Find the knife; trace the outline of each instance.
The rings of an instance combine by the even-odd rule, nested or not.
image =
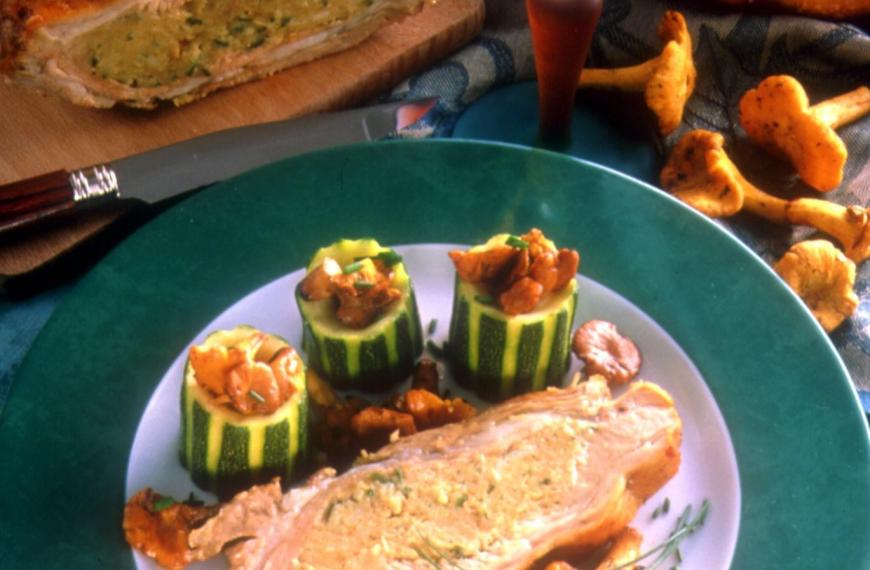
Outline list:
[[[33,226],[36,222],[76,213],[89,205],[114,200],[131,199],[153,204],[185,192],[202,187],[283,158],[329,147],[384,138],[417,121],[437,103],[437,97],[411,101],[395,102],[369,107],[241,127],[220,131],[116,160],[71,171],[61,170],[0,186],[0,236]]]

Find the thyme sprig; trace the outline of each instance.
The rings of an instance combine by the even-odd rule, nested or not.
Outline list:
[[[678,519],[674,529],[665,541],[632,560],[617,566],[612,570],[622,570],[633,567],[637,563],[657,553],[659,554],[648,566],[644,566],[642,570],[653,570],[659,567],[673,556],[679,564],[682,560],[682,556],[679,550],[679,546],[683,540],[701,528],[707,519],[710,508],[709,500],[704,499],[695,518],[690,520],[692,513],[692,505],[687,505]]]

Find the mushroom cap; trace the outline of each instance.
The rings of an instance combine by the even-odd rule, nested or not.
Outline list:
[[[744,202],[744,192],[736,166],[732,163],[723,150],[724,139],[720,134],[704,130],[694,130],[684,135],[673,148],[660,177],[662,187],[705,215],[712,217],[721,217],[733,215],[742,209]]]
[[[831,243],[825,240],[812,240],[796,243],[774,266],[775,270],[806,304],[824,329],[830,333],[857,309],[859,301],[853,290],[856,272],[855,263],[849,259]]]
[[[684,18],[678,11],[666,11],[659,26],[658,35],[665,45],[645,89],[645,100],[647,105],[657,116],[661,133],[665,136],[677,129],[681,122],[685,105],[694,90],[696,78],[696,72],[692,56],[692,41]]]
[[[783,75],[766,77],[757,87],[746,92],[739,103],[741,125],[752,140],[774,154],[785,155],[796,168],[802,180],[819,191],[829,191],[837,187],[842,181],[843,169],[848,155],[846,146],[832,128],[810,112],[808,98],[801,84],[793,77]]]
[[[622,384],[628,382],[638,374],[642,361],[642,357],[637,347],[631,339],[622,335],[614,324],[604,320],[590,320],[577,329],[572,339],[572,348],[576,356],[585,361],[585,370],[590,376],[599,375],[604,377],[608,383]]]

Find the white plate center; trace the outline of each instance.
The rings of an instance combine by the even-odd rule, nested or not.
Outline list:
[[[659,384],[672,395],[683,422],[682,464],[676,476],[641,508],[631,525],[644,535],[644,551],[658,544],[667,537],[681,511],[690,503],[696,511],[704,499],[709,500],[712,509],[702,530],[685,541],[680,549],[684,560],[681,569],[725,570],[729,567],[737,541],[740,507],[740,490],[735,454],[724,420],[712,395],[694,364],[670,336],[641,310],[613,291],[585,277],[580,277],[576,326],[590,319],[602,319],[615,323],[620,331],[634,340],[644,357],[639,377]],[[180,418],[179,400],[182,374],[188,346],[179,347],[179,355],[160,381],[139,423],[129,459],[126,489],[127,498],[145,486],[179,498],[187,497],[190,492],[212,503],[216,498],[197,488],[179,462]],[[256,290],[234,304],[205,327],[189,344],[199,343],[212,331],[247,324],[288,339],[296,348],[301,348],[301,322],[293,296],[294,288],[303,275],[301,269]],[[446,340],[452,304],[454,270],[446,252],[458,246],[432,244],[397,247],[413,280],[424,330],[432,319],[438,320],[432,339],[439,344]],[[157,569],[157,565],[137,552],[135,558],[138,569]],[[668,498],[670,505],[669,514],[653,519],[652,512]],[[191,566],[198,569],[227,568],[224,559]],[[450,390],[478,404],[467,392],[448,381]],[[583,366],[575,359],[566,381]]]

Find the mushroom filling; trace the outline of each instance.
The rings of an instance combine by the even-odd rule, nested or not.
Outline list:
[[[522,236],[509,236],[504,244],[483,249],[473,248],[468,251],[450,251],[449,255],[461,280],[478,285],[491,296],[491,302],[510,315],[524,314],[533,311],[547,294],[560,291],[571,282],[577,271],[580,259],[577,251],[564,248],[557,250],[554,244],[539,230],[534,228]]]
[[[301,294],[308,301],[332,300],[335,306],[335,316],[344,325],[354,329],[365,328],[377,320],[387,308],[402,297],[402,292],[393,286],[394,274],[391,268],[400,258],[392,250],[375,256],[358,259],[342,267],[334,258],[326,257],[322,263],[307,274],[301,284]]]
[[[72,58],[84,69],[90,69],[96,76],[132,87],[157,87],[194,77],[206,77],[212,75],[212,68],[220,66],[223,59],[242,52],[279,44],[293,36],[326,28],[346,20],[371,6],[372,0],[263,0],[253,3],[230,0],[191,0],[176,11],[168,13],[132,11],[79,36],[72,50]]]
[[[302,370],[302,361],[297,352],[287,344],[276,349],[275,342],[269,342],[266,334],[253,332],[234,346],[208,345],[191,346],[189,353],[190,363],[196,375],[196,383],[214,398],[216,404],[225,405],[243,415],[266,415],[274,413],[297,391],[291,379]]]

